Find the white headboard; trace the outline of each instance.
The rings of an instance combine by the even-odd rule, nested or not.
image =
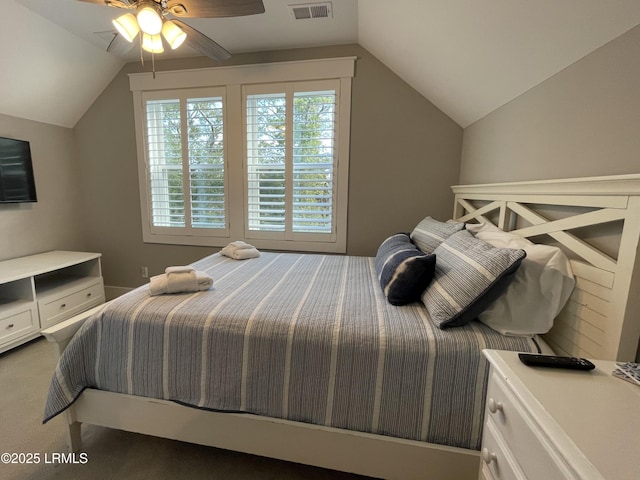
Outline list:
[[[638,250],[640,235],[640,174],[495,184],[452,186],[455,196],[454,219],[466,222],[490,222],[502,229],[527,237],[538,243],[550,243],[563,248],[570,257],[576,280],[576,289],[545,339],[558,353],[600,359],[632,361],[636,359],[640,337],[640,254]],[[606,230],[604,248],[597,233],[598,229]]]

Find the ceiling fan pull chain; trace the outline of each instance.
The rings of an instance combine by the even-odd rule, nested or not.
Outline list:
[[[154,61],[155,56],[153,52],[151,53],[152,63],[152,71],[153,79],[157,78],[156,77],[155,66],[155,59]]]

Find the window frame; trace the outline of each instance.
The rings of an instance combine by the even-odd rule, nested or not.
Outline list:
[[[339,253],[346,253],[351,102],[351,84],[354,73],[356,56],[338,58],[199,69],[157,72],[154,79],[151,73],[129,74],[130,89],[133,95],[143,239],[144,243],[157,243],[222,247],[231,241],[243,239],[262,249]],[[336,84],[336,121],[334,173],[334,235],[299,234],[282,238],[255,238],[248,234],[246,206],[247,192],[247,177],[244,98],[243,87],[259,84],[310,82],[334,80]],[[223,235],[204,234],[200,231],[187,232],[164,231],[151,228],[150,205],[151,198],[147,178],[145,107],[146,99],[172,91],[203,88],[207,91],[223,88],[225,173],[225,201],[228,229]],[[208,93],[200,96],[222,96]]]

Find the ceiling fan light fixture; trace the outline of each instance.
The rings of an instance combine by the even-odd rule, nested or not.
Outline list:
[[[159,35],[151,35],[144,33],[142,39],[142,48],[146,51],[156,54],[164,52],[161,36]]]
[[[136,20],[136,18],[132,13],[128,13],[116,19],[112,20],[113,24],[118,31],[127,41],[132,42],[139,32],[140,29]]]
[[[162,33],[165,39],[172,49],[178,48],[185,40],[187,36],[185,32],[173,22],[171,20],[167,20],[163,25],[162,29]]]
[[[138,9],[137,16],[137,22],[141,30],[148,35],[159,35],[162,29],[163,19],[154,7],[148,5]]]

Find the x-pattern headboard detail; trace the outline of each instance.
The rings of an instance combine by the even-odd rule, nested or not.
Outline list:
[[[468,222],[489,222],[504,230],[534,239],[537,243],[551,243],[565,249],[570,257],[576,280],[576,287],[568,303],[556,320],[553,328],[544,338],[559,353],[603,359],[635,360],[640,335],[640,262],[638,248],[640,237],[640,174],[614,176],[496,184],[452,186],[455,196],[454,220]],[[593,227],[616,222],[621,225],[617,252],[606,252],[581,237],[585,227]],[[566,212],[562,218],[552,220],[540,212],[549,207],[563,207]]]

